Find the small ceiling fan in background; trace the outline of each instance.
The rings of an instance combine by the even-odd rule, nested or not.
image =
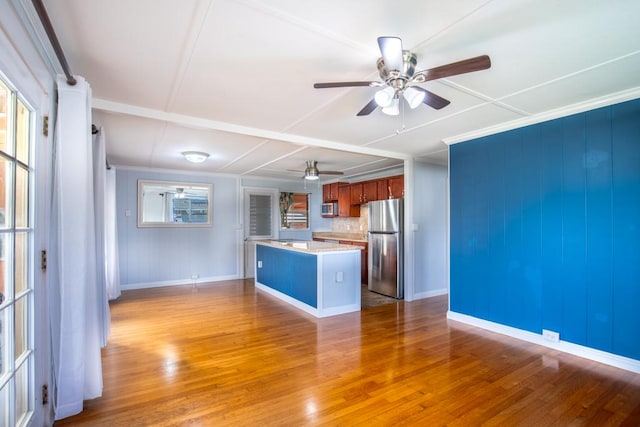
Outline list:
[[[320,175],[344,175],[344,173],[339,171],[322,171],[318,170],[317,165],[318,162],[314,160],[307,160],[306,163],[306,167],[304,171],[304,176],[302,177],[306,180],[318,180]],[[293,172],[303,172],[299,171],[291,170]]]
[[[421,71],[415,72],[417,58],[415,54],[407,50],[403,50],[401,38],[395,37],[378,37],[378,44],[381,52],[381,56],[376,63],[381,81],[355,81],[349,82],[315,83],[314,89],[364,86],[381,88],[374,97],[356,116],[363,116],[368,115],[378,107],[382,107],[382,112],[389,115],[398,115],[402,97],[412,109],[423,103],[435,109],[440,109],[448,105],[449,101],[417,85],[428,81],[491,68],[490,56],[484,55]]]

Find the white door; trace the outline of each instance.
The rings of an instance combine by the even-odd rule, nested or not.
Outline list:
[[[245,244],[244,253],[244,278],[255,278],[255,240],[277,239],[278,235],[279,218],[278,213],[278,198],[279,194],[277,189],[257,188],[244,188],[244,240]]]

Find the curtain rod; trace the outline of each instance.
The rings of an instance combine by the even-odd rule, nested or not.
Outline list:
[[[50,42],[56,54],[58,60],[62,68],[67,80],[67,83],[72,86],[76,84],[77,82],[71,71],[52,25],[45,8],[41,0],[32,0],[33,5],[38,15]]]

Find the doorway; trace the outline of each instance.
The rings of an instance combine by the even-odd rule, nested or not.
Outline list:
[[[277,239],[279,226],[278,201],[278,196],[279,192],[277,189],[261,188],[244,188],[244,278],[255,278],[255,248],[257,240],[262,240]]]

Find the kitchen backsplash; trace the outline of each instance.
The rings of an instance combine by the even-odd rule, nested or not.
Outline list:
[[[331,231],[333,232],[356,233],[361,232],[366,234],[368,227],[368,210],[365,205],[361,209],[361,216],[358,218],[333,218],[331,222]]]

